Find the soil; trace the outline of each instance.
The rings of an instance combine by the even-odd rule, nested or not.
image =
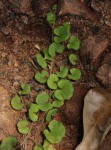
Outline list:
[[[111,4],[111,0],[75,0],[75,2],[72,0],[68,1],[68,0],[21,0],[22,1],[14,0],[1,0],[0,3],[0,97],[8,95],[1,99],[7,102],[6,98],[10,101],[11,99],[17,92],[19,90],[22,83],[29,83],[32,88],[32,92],[27,96],[23,97],[23,103],[26,105],[33,101],[37,93],[37,92],[41,91],[44,87],[35,82],[33,78],[38,66],[34,67],[32,64],[35,56],[39,51],[35,46],[37,44],[42,48],[48,46],[51,42],[51,29],[47,23],[45,19],[46,15],[54,4],[58,4],[57,19],[56,26],[64,22],[70,21],[71,25],[71,33],[77,35],[81,41],[81,45],[79,53],[77,53],[79,59],[78,63],[78,67],[82,70],[82,79],[74,83],[75,91],[73,96],[70,101],[66,102],[64,106],[60,109],[57,117],[60,119],[65,126],[67,132],[65,137],[60,144],[55,146],[57,150],[74,150],[81,140],[83,135],[82,114],[84,102],[84,98],[89,89],[96,87],[102,87],[104,88],[111,87],[111,51],[110,53],[111,47]],[[40,114],[39,122],[31,124],[30,122],[30,127],[31,131],[30,135],[25,136],[18,134],[14,128],[14,124],[16,127],[16,122],[22,118],[26,118],[25,117],[26,110],[25,109],[20,112],[20,114],[15,114],[18,112],[9,112],[8,116],[10,113],[13,117],[8,121],[9,126],[5,126],[6,122],[4,124],[0,120],[0,131],[4,127],[7,132],[0,133],[0,139],[8,135],[13,135],[17,137],[18,141],[18,149],[23,150],[31,150],[35,143],[42,143],[42,132],[45,127],[44,118],[43,114]],[[100,150],[110,150],[111,144],[107,141],[111,141],[111,133],[109,133],[106,140],[103,141],[103,145],[107,146],[101,146]],[[67,63],[64,56],[68,54],[63,54],[62,59],[60,57],[57,65],[63,64]],[[3,109],[4,112],[8,111],[7,109]],[[1,105],[1,109],[6,108]],[[8,103],[6,107],[9,107],[11,109]],[[11,124],[10,120],[13,122]],[[14,129],[12,132],[12,128]]]

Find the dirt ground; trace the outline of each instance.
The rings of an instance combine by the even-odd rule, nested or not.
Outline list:
[[[60,24],[66,21],[70,21],[71,25],[71,33],[76,35],[80,38],[81,42],[80,50],[78,54],[79,60],[78,65],[82,71],[82,79],[74,83],[75,88],[75,92],[71,100],[66,103],[62,108],[60,108],[58,116],[65,126],[67,133],[61,144],[55,146],[57,150],[75,150],[76,146],[79,144],[82,139],[83,134],[82,115],[83,108],[84,102],[84,97],[88,91],[90,89],[94,87],[102,87],[104,88],[111,87],[111,21],[111,0],[57,0],[20,0],[22,1],[14,0],[1,0],[0,3],[0,90],[0,97],[4,97],[1,99],[10,100],[16,94],[22,83],[29,83],[32,88],[32,93],[31,91],[30,97],[24,97],[24,103],[26,104],[33,101],[36,93],[40,91],[43,87],[36,83],[33,79],[36,70],[31,63],[38,51],[35,45],[38,44],[42,47],[49,45],[51,41],[51,30],[45,19],[46,15],[54,4],[58,4],[57,18],[56,25]],[[15,110],[12,114],[13,118],[13,123],[9,120],[8,125],[4,125],[7,131],[0,133],[0,139],[10,134],[15,135],[18,139],[18,145],[21,146],[17,149],[24,150],[31,150],[34,144],[33,140],[37,143],[42,143],[42,136],[41,132],[45,126],[43,118],[43,114],[42,113],[38,122],[31,125],[31,134],[27,136],[23,136],[18,134],[14,128],[17,121],[24,117],[23,115],[26,110],[24,110],[18,114]],[[103,142],[103,146],[101,146],[100,150],[110,150],[111,146],[111,133],[110,131],[106,138]],[[2,130],[3,123],[0,121],[0,130]],[[62,63],[64,63],[65,59],[63,56]]]

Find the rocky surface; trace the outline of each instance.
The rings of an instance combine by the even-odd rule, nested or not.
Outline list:
[[[111,87],[111,53],[108,53],[105,57],[103,61],[96,74],[97,79],[105,86],[107,87]]]
[[[104,25],[104,23],[110,27],[111,27],[111,8],[110,10],[111,6],[111,1],[109,0],[101,0],[103,1],[92,0],[91,3],[92,8],[97,12],[98,16],[99,20],[100,18],[101,23],[103,23]]]
[[[79,143],[83,135],[82,124],[82,120],[83,100],[86,93],[88,89],[92,87],[90,83],[90,79],[96,78],[95,83],[93,87],[99,82],[98,86],[111,86],[110,79],[110,54],[109,56],[111,35],[110,24],[111,20],[110,15],[110,4],[111,4],[110,0],[104,0],[100,1],[94,0],[88,0],[86,4],[84,0],[69,0],[71,1],[65,0],[52,0],[23,0],[19,1],[15,0],[1,0],[0,3],[0,83],[4,90],[2,90],[0,94],[4,96],[3,91],[8,91],[8,99],[17,92],[23,82],[28,83],[35,88],[28,99],[24,98],[24,103],[29,103],[29,101],[33,101],[35,89],[37,91],[44,87],[38,87],[38,84],[33,81],[33,76],[38,66],[34,67],[32,59],[34,58],[38,50],[35,46],[37,43],[41,48],[50,44],[51,38],[51,29],[46,22],[45,16],[51,9],[54,4],[58,4],[57,25],[67,21],[71,21],[71,33],[77,35],[81,40],[81,46],[79,64],[82,71],[83,76],[80,82],[77,86],[75,84],[75,94],[72,99],[61,109],[59,114],[67,130],[67,134],[63,141],[60,145],[57,145],[57,150],[75,149]],[[37,142],[35,143],[40,143],[42,139],[41,132],[44,127],[43,120],[41,116],[40,122],[34,124],[31,133],[31,137]],[[18,142],[23,144],[23,140],[27,145],[29,150],[31,150],[33,146],[33,142],[31,140],[21,136]],[[103,141],[104,146],[108,142],[110,138],[110,134],[108,134],[107,139]],[[5,116],[9,116],[8,110],[3,106],[2,108],[7,111]],[[90,77],[83,74],[88,71]],[[14,134],[10,128],[10,134]],[[11,111],[12,117],[14,114]],[[2,131],[0,136],[3,136]]]
[[[94,15],[85,4],[86,3],[81,3],[80,1],[76,0],[72,1],[74,0],[60,0],[59,3],[60,7],[59,10],[60,8],[59,13],[60,17],[62,15],[67,15],[68,14],[73,15],[77,15],[83,17],[87,19],[90,19],[97,22],[97,19],[95,15],[94,17]]]
[[[94,70],[98,69],[99,66],[101,61],[102,61],[104,54],[108,51],[109,41],[107,38],[101,37],[101,35],[98,35],[94,36],[89,36],[87,39],[83,40],[81,47],[80,54],[81,60],[84,65],[86,68],[86,69],[90,68],[89,69],[96,71]]]
[[[9,135],[15,135],[13,136],[17,135],[16,127],[16,123],[19,117],[19,113],[13,110],[12,109],[10,105],[10,97],[9,93],[4,87],[0,86],[0,140],[1,140],[5,137]]]

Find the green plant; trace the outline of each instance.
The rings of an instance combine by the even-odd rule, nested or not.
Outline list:
[[[30,130],[28,126],[28,121],[26,120],[20,120],[17,124],[17,126],[19,133],[24,134],[28,134]]]
[[[21,86],[22,90],[20,92],[19,90],[19,95],[25,95],[29,93],[30,91],[30,86],[27,84],[22,84]]]
[[[31,121],[36,122],[38,120],[38,116],[36,114],[39,110],[39,106],[37,104],[33,104],[33,102],[30,106],[29,112],[29,116],[30,120],[33,120]]]
[[[70,54],[69,56],[69,60],[72,65],[76,65],[77,57],[75,54]]]
[[[66,100],[68,100],[73,96],[74,92],[74,87],[73,82],[80,79],[81,75],[81,71],[78,67],[77,69],[76,66],[77,60],[76,51],[73,51],[73,54],[70,54],[68,57],[70,64],[67,65],[57,66],[55,70],[56,58],[66,51],[66,46],[68,51],[72,53],[72,51],[70,50],[78,50],[80,46],[80,40],[75,36],[71,36],[70,29],[70,23],[66,22],[59,26],[58,25],[55,29],[55,25],[56,15],[55,17],[56,6],[54,6],[52,10],[52,12],[48,13],[46,19],[51,27],[52,29],[52,43],[47,48],[43,48],[36,56],[36,63],[40,66],[39,69],[35,75],[35,80],[44,87],[44,91],[39,92],[36,97],[33,103],[29,104],[27,108],[28,114],[27,119],[31,119],[31,123],[36,122],[37,122],[39,118],[39,114],[44,112],[46,118],[44,120],[46,121],[48,125],[48,129],[45,129],[43,133],[45,137],[43,146],[39,144],[34,146],[33,150],[55,150],[55,149],[52,144],[55,144],[60,143],[65,135],[65,128],[62,123],[57,120],[54,119],[54,117],[57,113],[58,112],[58,108],[62,106]],[[29,93],[30,91],[30,86],[26,84],[22,84],[21,88],[23,89],[19,92],[19,96],[14,96],[16,97],[12,99],[11,104],[14,109],[18,110],[23,108],[23,106],[21,102],[22,96]],[[18,131],[22,134],[28,134],[30,130],[28,126],[28,121],[26,120],[20,120],[17,125]],[[72,65],[75,65],[74,68],[72,68]]]
[[[70,40],[68,46],[67,44],[68,49],[71,49],[78,50],[80,46],[80,40],[75,36],[71,36]]]
[[[50,143],[55,144],[60,143],[61,142],[63,137],[64,137],[65,133],[65,128],[62,124],[61,122],[60,124],[60,122],[56,120],[52,120],[49,124],[48,126],[49,130],[45,129],[44,132],[44,134],[46,138]]]
[[[17,95],[13,98],[12,97],[11,104],[12,108],[16,110],[19,110],[23,108],[23,105],[22,105],[20,97]]]
[[[71,75],[68,75],[68,78],[72,80],[79,80],[81,77],[81,70],[76,68],[74,68],[70,69],[70,71]]]
[[[10,137],[5,137],[7,138],[3,139],[0,145],[0,150],[14,150],[14,146],[15,147],[17,143],[17,139],[15,137],[11,136],[8,136]]]

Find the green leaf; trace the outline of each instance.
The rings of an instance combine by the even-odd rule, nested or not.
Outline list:
[[[68,69],[66,68],[61,66],[60,68],[60,72],[57,72],[57,76],[63,78],[65,78],[68,74]]]
[[[45,60],[39,52],[36,56],[36,59],[39,65],[44,69],[47,67],[47,62],[46,64]]]
[[[55,98],[57,98],[59,100],[68,100],[72,97],[74,90],[72,83],[68,80],[64,79],[60,80],[58,83],[58,87],[61,89],[57,89],[54,93]]]
[[[54,31],[54,32],[56,36],[55,35],[54,40],[56,43],[60,43],[67,40],[69,38],[70,32],[70,24],[66,23],[63,24],[63,25],[55,28]]]
[[[33,150],[44,150],[43,146],[41,145],[38,145],[34,146]]]
[[[55,10],[53,11],[57,10],[57,4],[56,4],[52,6],[52,10]]]
[[[46,19],[49,24],[54,24],[56,19],[56,18],[55,14],[51,13],[49,13],[48,12],[47,17]]]
[[[69,60],[72,65],[76,65],[77,57],[75,54],[70,54],[69,56]]]
[[[30,86],[27,84],[23,84],[21,85],[22,91],[19,91],[20,96],[21,95],[25,95],[29,93],[30,91]]]
[[[48,79],[49,73],[45,70],[44,69],[41,73],[39,72],[35,74],[35,78],[37,82],[38,81],[39,83],[43,83],[42,84],[47,82],[47,77]]]
[[[47,111],[53,108],[53,105],[50,103],[44,103],[46,104],[41,104],[39,105],[39,109],[42,111]]]
[[[51,74],[48,79],[47,82],[48,87],[51,89],[57,89],[57,84],[58,78],[56,74]]]
[[[38,94],[36,98],[36,102],[39,106],[39,104],[43,104],[47,103],[50,97],[49,98],[49,94],[43,92],[39,94]]]
[[[61,90],[56,90],[54,93],[55,98],[62,101],[64,100],[64,98],[62,94]]]
[[[17,94],[11,101],[11,105],[13,109],[18,110],[22,109],[23,107],[22,103],[21,105],[21,100],[19,96]]]
[[[24,134],[28,134],[30,130],[28,126],[28,121],[26,120],[20,120],[17,124],[17,126],[19,133]]]
[[[50,97],[49,96],[47,93],[43,93],[43,92],[39,94],[38,94],[36,98],[36,102],[38,105],[40,110],[43,111],[49,111],[47,110],[52,109],[53,105],[50,103],[48,101]]]
[[[36,113],[39,111],[39,106],[37,104],[33,104],[33,102],[30,106],[29,113],[29,117],[31,121],[36,122],[38,119],[38,117]]]
[[[63,124],[56,120],[52,120],[49,124],[48,126],[49,130],[44,130],[44,134],[46,138],[50,143],[55,144],[59,143],[63,140],[62,139],[65,135],[65,126],[64,128]]]
[[[58,44],[54,42],[55,43],[52,43],[49,47],[49,56],[50,54],[53,58],[54,57],[56,52],[58,53],[62,53],[64,49],[62,45],[60,44]]]
[[[37,113],[36,115],[30,108],[29,110],[29,117],[31,121],[36,122],[38,119]]]
[[[49,110],[48,114],[47,112],[46,120],[47,122],[51,121],[52,115],[53,117],[56,113],[57,115],[57,109],[51,109],[53,110]]]
[[[37,113],[39,110],[39,106],[37,104],[31,103],[30,108],[31,111]]]
[[[81,70],[76,68],[74,68],[70,70],[71,75],[68,75],[68,78],[72,80],[79,80],[81,77]]]
[[[58,108],[62,106],[63,106],[64,102],[65,101],[55,100],[53,103],[53,107]]]
[[[71,36],[69,43],[67,46],[68,49],[72,49],[77,50],[80,48],[80,40],[75,36]]]
[[[41,51],[43,51],[45,59],[52,61],[54,58],[53,57],[49,55],[49,51],[48,48],[45,48]]]
[[[54,145],[50,144],[47,140],[45,140],[43,145],[44,149],[45,150],[57,150],[52,146]]]
[[[17,139],[15,137],[11,136],[8,136],[10,137],[5,137],[7,138],[3,139],[0,145],[0,150],[14,150],[14,146],[15,147],[17,143]]]

